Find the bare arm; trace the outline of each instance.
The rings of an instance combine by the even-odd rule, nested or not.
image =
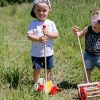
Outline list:
[[[48,38],[53,40],[54,39],[58,37],[58,32],[56,31],[49,32],[46,28],[46,24],[45,26],[44,24],[42,30],[44,35],[48,37]],[[52,23],[53,29],[51,30],[56,30],[56,27],[54,23]]]
[[[48,32],[47,30],[43,30],[43,34],[49,38],[50,39],[56,39],[58,36],[58,32]]]
[[[32,35],[34,34],[29,33],[27,36],[29,40],[37,42],[46,43],[47,41],[47,36],[38,37],[37,35]]]
[[[72,30],[75,34],[76,35],[80,37],[80,38],[86,35],[87,31],[88,26],[87,28],[86,26],[83,30],[79,31],[79,27],[75,26],[74,27],[73,25]]]
[[[56,32],[51,32],[53,33],[48,32],[47,35],[48,38],[51,39],[56,39],[58,37],[58,33]]]
[[[48,32],[48,31],[44,29],[43,31],[44,35],[44,36],[39,37],[36,35],[32,33],[27,33],[27,36],[29,40],[37,42],[42,42],[43,43],[47,42],[47,39],[52,39],[52,40],[58,37],[58,32]]]
[[[40,38],[36,35],[34,35],[30,33],[28,34],[27,35],[28,39],[32,41],[39,42],[40,40]]]

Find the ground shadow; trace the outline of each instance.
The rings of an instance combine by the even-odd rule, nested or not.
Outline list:
[[[71,89],[69,88],[77,89],[77,84],[68,83],[67,81],[63,81],[58,84],[56,85],[59,87],[63,89]]]
[[[68,83],[67,81],[63,81],[58,84],[57,85],[58,87],[64,89],[68,89],[72,88],[73,89],[77,89],[77,84]],[[33,85],[34,83],[34,81],[32,80],[23,80],[22,82],[22,79],[20,83],[26,85],[30,85],[28,84]]]

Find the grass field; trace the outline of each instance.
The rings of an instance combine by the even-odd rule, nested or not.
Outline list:
[[[99,0],[52,0],[52,11],[49,17],[52,20],[56,23],[57,28],[59,32],[59,36],[54,45],[54,52],[55,50],[54,59],[55,66],[52,71],[55,76],[57,83],[62,89],[63,87],[63,92],[56,94],[58,95],[52,96],[48,96],[48,97],[41,93],[36,92],[33,90],[32,77],[33,71],[31,67],[30,48],[31,43],[27,38],[26,36],[27,28],[32,18],[30,15],[30,12],[32,8],[32,4],[28,4],[14,5],[6,7],[1,7],[0,10],[0,100],[73,100],[77,95],[77,89],[76,85],[80,83],[83,83],[83,75],[84,71],[81,58],[78,44],[77,39],[73,34],[71,31],[71,26],[76,25],[80,26],[80,29],[90,24],[90,15],[89,13],[91,9],[99,9],[100,11],[100,4]],[[93,70],[91,81],[100,81],[100,72],[96,69]],[[84,51],[84,39],[80,40]],[[44,71],[42,71],[41,76],[45,75],[44,74]]]

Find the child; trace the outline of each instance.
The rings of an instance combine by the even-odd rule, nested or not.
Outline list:
[[[36,18],[30,23],[27,34],[28,39],[32,41],[31,54],[32,61],[33,65],[34,72],[33,76],[34,78],[34,82],[37,83],[40,76],[40,69],[45,67],[45,54],[46,52],[46,56],[47,62],[46,60],[47,68],[47,79],[50,79],[49,75],[50,76],[51,74],[51,70],[53,67],[53,53],[54,55],[53,46],[53,40],[57,38],[58,36],[58,32],[57,30],[54,22],[48,19],[47,18],[50,12],[51,8],[50,1],[48,0],[35,0],[34,3],[31,13],[31,16],[34,18]],[[43,30],[43,25],[45,25],[46,31],[45,29],[45,34],[42,33],[44,33]],[[44,54],[44,46],[46,44],[46,51]]]
[[[100,11],[94,11],[96,12],[92,12],[91,21],[91,25],[88,26],[83,29],[84,30],[79,31],[79,28],[77,26],[73,26],[72,30],[77,36],[81,37],[85,36],[85,47],[84,60],[86,68],[87,73],[89,80],[90,80],[92,69],[93,71],[94,66],[96,66],[100,71]],[[84,81],[87,82],[86,80],[86,76],[85,75]]]

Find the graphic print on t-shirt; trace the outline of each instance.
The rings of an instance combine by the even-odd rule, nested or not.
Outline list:
[[[89,34],[88,38],[87,43],[88,50],[92,52],[96,52],[100,51],[100,36],[98,35],[93,34]]]

